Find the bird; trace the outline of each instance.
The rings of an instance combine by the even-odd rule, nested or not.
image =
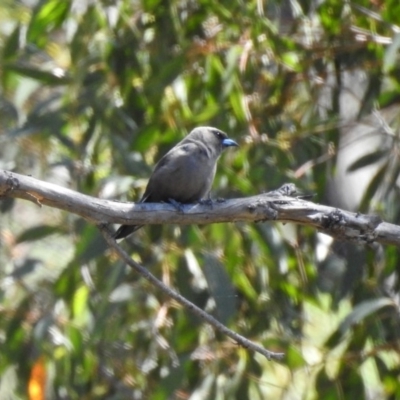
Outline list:
[[[204,126],[195,128],[160,159],[153,170],[144,193],[139,202],[146,203],[168,202],[176,206],[199,202],[207,196],[209,200],[211,187],[215,176],[218,159],[225,148],[239,145],[234,140],[230,139],[226,133],[216,128]],[[114,239],[122,239],[139,229],[144,225],[121,225],[114,234]]]

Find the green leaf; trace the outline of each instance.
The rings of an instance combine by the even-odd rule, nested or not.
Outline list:
[[[41,70],[33,66],[23,65],[15,63],[4,63],[4,71],[11,71],[20,74],[20,75],[34,79],[42,83],[50,86],[57,85],[64,85],[70,82],[70,78],[64,75],[64,71],[60,71],[58,72],[54,70],[52,72],[48,71]]]
[[[83,326],[87,323],[88,311],[88,304],[89,290],[87,286],[83,285],[76,289],[74,296],[72,304],[72,308],[74,320],[74,323],[79,326]]]
[[[204,258],[203,271],[207,281],[209,290],[215,301],[216,305],[217,318],[223,323],[227,323],[236,313],[237,299],[237,295],[235,289],[232,284],[231,280],[224,267],[214,255],[207,253]]]
[[[282,60],[283,64],[292,70],[292,71],[301,72],[302,68],[302,64],[300,61],[298,52],[290,51],[292,52],[285,52],[282,56]]]
[[[72,346],[75,353],[78,354],[82,354],[83,347],[84,341],[83,342],[82,332],[79,326],[77,326],[69,325],[65,331],[66,333],[66,341],[70,342]]]
[[[297,347],[289,346],[287,350],[286,351],[286,356],[285,358],[288,366],[291,370],[295,370],[306,366],[306,361]]]
[[[315,388],[318,395],[318,398],[326,400],[338,400],[338,396],[336,386],[334,382],[328,376],[325,369],[323,367],[318,374],[316,379],[316,383]]]
[[[56,234],[61,234],[66,232],[59,227],[47,225],[41,225],[26,230],[19,235],[16,239],[16,243],[29,242],[40,240],[49,236]]]
[[[10,59],[17,57],[20,44],[21,27],[18,24],[15,29],[13,31],[8,37],[3,47],[2,52],[3,64]]]
[[[338,35],[342,31],[343,27],[342,11],[345,4],[342,0],[329,0],[323,2],[318,8],[318,13],[320,17],[320,21],[327,32],[332,35]]]
[[[389,165],[389,161],[388,161],[380,168],[379,168],[375,175],[369,184],[364,194],[359,206],[359,210],[362,212],[368,212],[371,200],[379,188],[381,186],[385,176],[386,176]]]
[[[61,1],[57,0],[49,0],[40,2],[38,7],[32,18],[27,35],[29,41],[34,43],[40,47],[44,47],[48,41],[49,35],[43,35],[43,32],[47,32],[52,29],[59,27],[65,20],[68,15],[71,4],[71,0],[65,0]]]
[[[381,309],[389,306],[393,307],[394,305],[392,300],[388,298],[380,298],[372,300],[368,301],[365,301],[357,305],[349,315],[345,319],[340,325],[339,328],[340,333],[343,335],[356,324],[360,323],[363,320],[367,317]]]
[[[107,249],[107,245],[104,239],[100,234],[98,230],[95,226],[89,224],[84,223],[84,228],[80,224],[77,229],[80,233],[80,239],[76,247],[76,253],[73,261],[79,264],[86,263],[98,257],[104,253],[105,249]]]
[[[354,162],[347,168],[347,172],[352,172],[356,170],[370,165],[378,162],[384,158],[388,158],[391,152],[387,149],[378,149],[373,152],[367,154],[361,157]]]
[[[387,48],[384,55],[383,60],[383,72],[385,73],[389,73],[393,68],[398,66],[399,57],[400,43],[400,33],[397,33],[393,38],[392,42]]]
[[[232,90],[229,94],[229,101],[234,113],[235,117],[239,121],[243,122],[246,121],[246,116],[243,107],[244,94],[242,93],[238,90]]]

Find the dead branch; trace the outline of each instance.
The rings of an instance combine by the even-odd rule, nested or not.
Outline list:
[[[285,223],[289,222],[311,226],[320,231],[339,239],[366,244],[379,243],[400,246],[400,226],[384,222],[377,216],[350,212],[331,207],[310,202],[296,196],[296,187],[291,184],[287,184],[275,191],[254,196],[223,201],[215,201],[211,204],[201,204],[183,205],[181,211],[169,204],[153,203],[123,203],[91,197],[66,188],[30,177],[7,171],[0,170],[0,197],[10,197],[28,200],[40,205],[45,205],[74,213],[95,224],[113,223],[138,225],[157,224],[204,224],[241,221],[252,222],[278,221]]]

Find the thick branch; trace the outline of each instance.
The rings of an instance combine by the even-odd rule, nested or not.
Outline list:
[[[132,203],[122,203],[90,197],[68,189],[29,177],[6,171],[0,170],[0,196],[19,198],[29,200],[41,205],[46,205],[68,211],[77,214],[94,223],[119,223],[136,225],[157,224],[202,224],[243,221],[249,222],[270,221],[291,222],[311,226],[320,231],[341,239],[355,241],[361,243],[371,243],[375,242],[400,246],[400,227],[383,221],[378,217],[353,213],[314,203],[290,196],[294,191],[294,185],[285,185],[277,191],[250,197],[229,200],[222,202],[213,202],[211,206],[206,204],[183,205],[181,212],[170,204]]]

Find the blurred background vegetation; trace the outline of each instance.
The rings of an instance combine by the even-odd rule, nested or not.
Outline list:
[[[128,201],[139,200],[155,162],[196,125],[213,125],[225,131],[241,145],[221,157],[212,196],[229,198],[254,195],[292,181],[306,193],[315,193],[315,201],[351,210],[378,214],[389,222],[400,224],[399,160],[400,90],[400,2],[396,0],[316,1],[162,0],[2,0],[0,7],[0,167],[68,187],[93,196]],[[122,244],[131,254],[161,279],[239,333],[269,349],[287,353],[283,362],[271,362],[232,343],[163,295],[119,261],[106,247],[96,228],[76,216],[23,201],[0,200],[0,399],[25,399],[396,399],[400,399],[399,249],[335,242],[310,228],[272,223],[145,227]]]

